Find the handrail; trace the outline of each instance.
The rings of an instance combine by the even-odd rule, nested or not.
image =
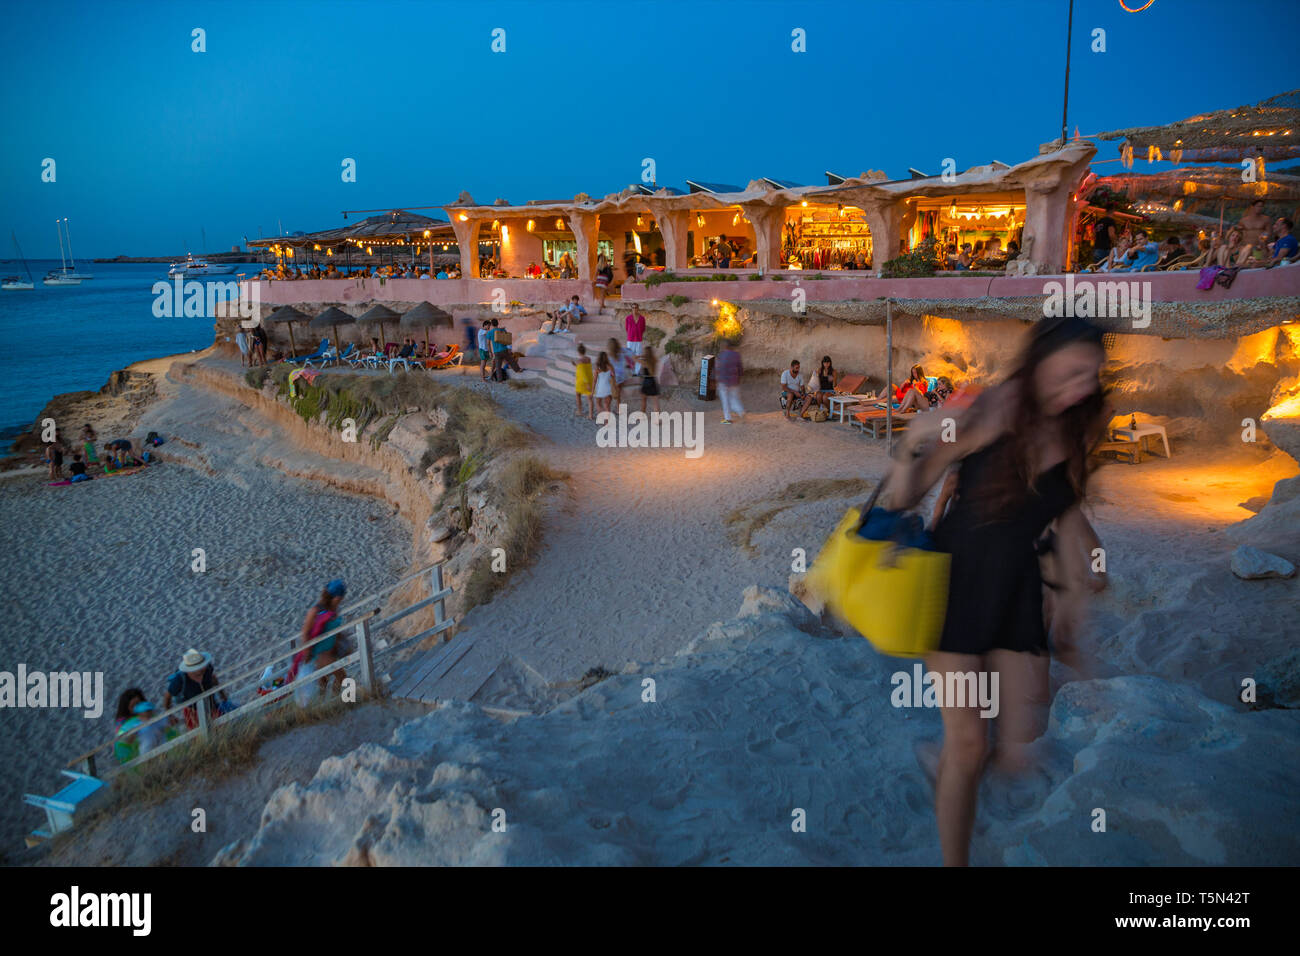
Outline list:
[[[343,667],[360,663],[362,684],[372,693],[377,689],[371,667],[376,657],[449,629],[455,622],[445,614],[445,601],[454,592],[443,584],[443,562],[435,562],[382,590],[353,603],[340,611],[358,609],[379,600],[424,575],[430,575],[430,594],[380,620],[381,607],[375,607],[368,613],[296,646],[298,635],[294,635],[287,650],[279,652],[267,646],[270,656],[262,655],[253,669],[243,671],[153,717],[139,726],[132,733],[160,724],[170,724],[175,716],[195,707],[199,726],[125,763],[109,765],[115,771],[132,766],[167,751],[196,734],[206,738],[210,728],[286,700],[301,680],[320,680]],[[357,648],[352,653],[249,701],[232,711],[210,719],[207,702],[214,695],[232,693],[238,688],[256,689],[256,681],[267,669],[321,642],[343,636],[349,629],[355,632]],[[435,606],[435,623],[433,627],[380,648],[371,646],[375,635],[410,615],[430,605]],[[95,755],[104,750],[111,751],[119,741],[115,736],[70,761],[65,766],[85,765],[85,773],[95,776]],[[239,662],[241,666],[254,658]]]

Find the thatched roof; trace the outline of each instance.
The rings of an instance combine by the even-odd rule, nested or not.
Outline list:
[[[381,304],[377,304],[356,319],[358,324],[373,324],[394,322],[400,320],[400,314]]]
[[[292,306],[283,306],[276,309],[268,316],[263,321],[271,323],[285,323],[303,321],[309,321],[311,317]]]
[[[1174,162],[1191,161],[1230,161],[1261,156],[1268,160],[1300,158],[1300,90],[1293,90],[1270,98],[1255,105],[1214,111],[1164,125],[1124,129],[1099,134],[1098,138],[1105,140],[1122,140],[1120,152],[1130,166],[1133,158],[1166,159]]]
[[[368,242],[400,241],[418,243],[425,239],[424,232],[429,231],[428,241],[455,241],[453,228],[447,221],[399,210],[375,215],[348,225],[300,235],[258,239],[248,241],[249,248],[280,246],[302,248],[313,245],[337,246],[350,241],[364,243]]]
[[[308,327],[314,330],[324,330],[339,326],[355,324],[356,318],[336,307],[330,306],[311,319]]]
[[[1092,191],[1103,186],[1136,198],[1167,199],[1183,199],[1189,204],[1193,201],[1228,199],[1249,202],[1259,198],[1273,203],[1300,200],[1300,177],[1274,174],[1252,183],[1243,182],[1240,167],[1189,167],[1150,174],[1124,173],[1097,178],[1091,186]]]
[[[454,320],[452,315],[426,301],[422,301],[407,312],[401,317],[400,324],[402,328],[429,328],[443,326],[454,329]]]

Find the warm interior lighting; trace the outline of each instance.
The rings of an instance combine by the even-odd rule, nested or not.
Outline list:
[[[497,230],[499,227],[499,220],[494,219],[492,223],[492,229]]]
[[[431,235],[431,231],[426,229],[423,233],[424,238],[429,238]]]
[[[534,220],[529,219],[526,224],[527,231],[532,232],[535,226]]]
[[[565,228],[563,220],[557,217],[556,224],[556,229],[561,231]]]
[[[696,219],[698,227],[703,228],[705,223],[704,216],[698,213]]]
[[[801,203],[802,207],[806,207],[808,206],[808,202],[804,199]]]
[[[731,339],[738,337],[742,330],[741,326],[736,316],[738,311],[736,306],[729,302],[714,300],[714,304],[719,306],[719,315],[714,324],[714,332],[721,337]]]
[[[468,220],[468,215],[462,212],[458,215],[459,220],[463,222]]]
[[[508,226],[503,225],[500,227],[501,243],[504,244],[509,241],[509,237]]]

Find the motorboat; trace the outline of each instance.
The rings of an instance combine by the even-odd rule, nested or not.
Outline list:
[[[232,275],[238,267],[239,263],[211,263],[203,259],[196,259],[188,254],[186,259],[182,262],[173,263],[168,270],[168,278],[200,278],[208,276],[225,275]]]

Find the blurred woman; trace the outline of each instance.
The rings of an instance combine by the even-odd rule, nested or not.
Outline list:
[[[1026,747],[1043,732],[1048,701],[1049,636],[1044,620],[1043,585],[1036,545],[1055,521],[1055,575],[1050,647],[1068,660],[1090,588],[1089,549],[1095,540],[1080,509],[1087,495],[1088,454],[1106,424],[1099,375],[1103,359],[1100,330],[1079,318],[1065,318],[1037,324],[1014,372],[1004,384],[985,391],[968,409],[956,413],[955,441],[937,441],[934,426],[918,420],[903,446],[903,459],[888,479],[889,508],[914,508],[951,466],[957,466],[955,491],[934,532],[935,546],[951,555],[947,612],[938,647],[926,661],[948,688],[959,674],[985,675],[997,694],[996,741],[990,755],[1000,771],[1015,773],[1027,766]],[[979,782],[990,752],[987,720],[978,708],[946,700],[942,707],[944,734],[935,781],[936,815],[945,865],[967,865]]]

